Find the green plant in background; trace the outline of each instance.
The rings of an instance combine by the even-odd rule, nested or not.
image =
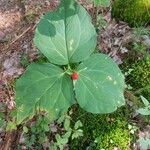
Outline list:
[[[135,132],[139,129],[136,124],[128,124],[128,128],[130,132],[133,136],[136,136]]]
[[[66,114],[63,114],[56,122],[50,123],[50,121],[48,117],[45,115],[41,114],[34,117],[34,121],[31,123],[24,124],[22,127],[23,129],[23,137],[24,141],[18,145],[18,149],[21,149],[22,144],[26,146],[27,149],[34,149],[38,150],[43,149],[43,147],[44,143],[48,143],[46,144],[47,146],[45,147],[53,150],[58,150],[58,148],[61,150],[62,150],[66,147],[69,140],[70,139],[76,139],[83,135],[83,132],[81,128],[82,126],[82,124],[80,120],[77,120],[74,124],[74,126],[71,126],[71,121],[72,121],[70,116]]]
[[[107,22],[104,17],[103,13],[103,9],[105,9],[105,8],[110,6],[110,2],[112,1],[108,0],[94,0],[92,1],[95,8],[94,10],[95,10],[94,14],[95,12],[95,27],[97,32],[102,29],[105,29],[107,26],[108,25]]]
[[[128,50],[128,53],[126,54],[126,58],[123,65],[121,66],[123,66],[122,70],[128,71],[125,69],[127,69],[131,68],[133,63],[137,62],[137,60],[140,60],[144,58],[149,57],[150,38],[150,32],[149,28],[139,27],[137,28],[133,28],[132,35],[132,42],[131,40],[128,44],[127,42],[125,46]]]
[[[149,28],[141,27],[136,27],[138,28],[133,28],[133,34],[134,38],[138,41],[140,41],[142,36],[150,36],[150,29]]]
[[[147,99],[142,96],[141,95],[141,99],[144,105],[144,107],[142,108],[140,108],[136,111],[142,115],[147,116],[149,116],[150,114],[150,103]],[[145,150],[149,149],[150,147],[150,135],[147,135],[145,138],[141,137],[140,137],[138,141],[140,148],[140,149]]]
[[[80,119],[83,125],[83,135],[85,135],[81,138],[76,139],[71,141],[70,145],[70,149],[73,150],[81,150],[85,149],[92,150],[101,150],[99,149],[113,150],[115,146],[122,150],[129,150],[129,143],[132,139],[132,136],[130,135],[130,131],[128,127],[129,120],[128,115],[128,110],[125,108],[121,110],[119,110],[113,114],[101,115],[96,115],[89,113],[88,113],[83,110],[79,108],[77,108],[75,114],[73,114],[72,119],[75,121],[79,119]]]
[[[83,130],[81,129],[82,125],[81,121],[79,120],[78,120],[75,122],[73,127],[71,127],[71,117],[67,115],[62,115],[57,121],[58,124],[62,123],[65,130],[66,131],[62,134],[63,133],[59,134],[57,133],[55,136],[56,142],[55,142],[52,144],[50,144],[50,150],[53,149],[53,150],[57,150],[59,148],[61,150],[63,150],[69,141],[69,139],[76,139],[82,136],[83,136]]]
[[[49,123],[49,119],[45,116],[43,115],[39,115],[35,117],[35,121],[33,122],[31,126],[25,126],[24,124],[23,128],[25,143],[25,144],[27,148],[27,149],[31,149],[33,148],[37,149],[41,149],[43,143],[48,141],[48,134],[50,131]]]
[[[136,94],[140,94],[145,93],[143,94],[145,97],[149,97],[150,95],[149,88],[150,90],[150,58],[149,56],[145,58],[145,59],[137,61],[137,62],[131,65],[130,69],[132,69],[132,70],[128,76],[127,75],[127,80],[136,91],[137,89]]]
[[[144,105],[144,108],[140,108],[136,111],[142,115],[150,115],[150,103],[147,99],[142,96],[141,97],[142,101]]]
[[[149,23],[150,23],[150,1],[148,0],[125,0],[127,1],[123,0],[115,0],[112,7],[112,16],[118,20],[121,20],[126,22],[129,23],[130,26],[134,26],[135,27],[144,25],[142,26],[144,26]]]
[[[96,33],[91,21],[90,16],[82,6],[73,0],[62,0],[60,5],[56,11],[49,12],[42,17],[36,29],[34,40],[34,42],[37,47],[48,59],[52,63],[41,63],[43,64],[34,63],[28,66],[27,70],[23,76],[16,82],[16,104],[18,112],[17,115],[17,125],[28,119],[32,118],[36,113],[47,112],[49,119],[53,120],[59,117],[62,113],[66,112],[71,105],[77,102],[84,110],[93,113],[101,113],[101,114],[114,112],[119,107],[125,104],[123,92],[125,87],[124,82],[124,78],[120,70],[111,58],[103,54],[92,54],[95,49],[96,43]]]
[[[143,57],[147,57],[149,55],[150,39],[150,29],[148,28],[141,27],[137,28],[133,28],[133,37],[134,41],[132,45],[132,49],[135,50],[137,56],[138,55],[143,55]]]
[[[102,14],[98,14],[97,17],[97,26],[100,31],[103,27],[105,29],[107,26],[108,25],[106,20],[104,18]]]
[[[10,131],[18,129],[16,128],[16,124],[13,119],[14,115],[13,117],[13,112],[11,115],[10,112],[8,109],[8,105],[7,107],[6,103],[0,102],[0,130],[5,131],[3,132],[7,131],[5,132]]]
[[[133,50],[138,54],[143,54],[141,55],[146,56],[148,54],[147,49],[147,47],[142,43],[138,42],[134,42],[132,46],[133,46]]]

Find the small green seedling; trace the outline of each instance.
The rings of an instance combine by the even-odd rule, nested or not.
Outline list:
[[[52,149],[55,150],[55,149],[57,150],[59,148],[61,150],[65,149],[64,148],[67,144],[70,138],[73,139],[79,138],[79,137],[83,136],[83,130],[80,128],[83,126],[80,120],[79,120],[76,122],[75,123],[73,127],[71,127],[71,117],[67,115],[62,115],[57,121],[58,124],[63,123],[63,127],[65,131],[62,135],[62,133],[60,134],[57,133],[55,136],[56,142],[55,142],[52,144],[50,144],[50,150]]]
[[[104,114],[114,112],[119,107],[125,104],[124,95],[123,93],[125,85],[124,81],[124,77],[116,63],[106,55],[98,53],[93,54],[97,43],[96,37],[97,37],[95,29],[91,22],[90,16],[84,8],[74,0],[62,0],[60,5],[55,11],[49,12],[42,17],[35,31],[34,43],[40,51],[49,61],[49,63],[34,63],[28,66],[24,75],[16,82],[16,105],[18,110],[17,117],[17,124],[21,123],[27,119],[32,118],[38,111],[45,111],[52,120],[57,119],[62,113],[67,112],[68,108],[74,104],[77,103],[86,111],[97,114],[98,113]]]
[[[144,105],[144,108],[140,108],[136,111],[140,114],[146,116],[150,115],[150,103],[147,99],[142,96],[141,95],[141,99]],[[150,135],[148,135],[148,136],[144,138],[142,137],[139,138],[138,142],[141,150],[148,150],[150,147]]]
[[[142,96],[141,95],[141,99],[144,105],[144,108],[140,108],[136,111],[142,115],[150,115],[150,103],[147,99]]]

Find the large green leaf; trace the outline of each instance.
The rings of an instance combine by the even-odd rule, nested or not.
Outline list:
[[[80,106],[87,111],[93,113],[110,113],[118,109],[116,108],[125,104],[123,93],[125,85],[124,82],[124,78],[120,70],[117,65],[113,62],[113,60],[107,56],[103,54],[94,54],[78,66],[79,79],[75,82],[75,91],[77,100]]]
[[[83,60],[89,56],[94,50],[96,45],[96,33],[94,27],[91,22],[91,19],[89,15],[85,9],[80,5],[75,2],[75,0],[62,0],[62,1],[59,7],[56,11],[50,12],[43,16],[40,21],[36,29],[34,40],[34,42],[37,47],[52,63],[60,65],[65,65],[69,63],[74,63],[79,62]]]
[[[38,109],[43,110],[49,113],[49,115],[52,119],[54,118],[62,112],[67,110],[70,105],[72,104],[73,98],[73,88],[72,81],[70,77],[66,75],[62,69],[54,65],[50,64],[36,64],[34,63],[29,66],[25,74],[17,81],[16,88],[16,102],[18,110],[17,116],[17,120],[18,124],[28,117],[30,118],[34,115],[37,110]]]

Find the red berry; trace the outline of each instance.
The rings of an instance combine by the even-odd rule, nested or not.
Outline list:
[[[72,75],[72,79],[75,80],[79,79],[78,78],[78,73],[76,72],[75,71]]]

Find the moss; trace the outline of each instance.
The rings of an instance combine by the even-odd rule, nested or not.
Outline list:
[[[90,113],[86,113],[86,112],[80,109],[77,109],[75,115],[72,117],[74,121],[81,120],[81,121],[83,124],[83,132],[84,136],[81,138],[80,139],[71,141],[70,145],[70,149],[73,150],[81,150],[86,149],[89,145],[92,150],[98,150],[102,149],[102,148],[106,150],[111,150],[115,148],[113,147],[118,147],[122,150],[129,150],[130,148],[129,149],[130,136],[128,128],[128,112],[126,108],[123,109],[118,111],[113,114],[101,115],[95,115]]]
[[[130,66],[131,69],[133,69],[129,75],[127,76],[127,80],[129,84],[133,87],[135,88],[133,89],[146,89],[144,90],[143,91],[144,96],[147,96],[145,97],[150,98],[150,56],[146,57],[145,59],[141,60],[138,61]]]
[[[112,17],[116,18],[116,20],[119,20],[124,21],[128,23],[129,23],[130,26],[140,26],[145,25],[149,23],[150,23],[150,0],[114,0],[114,2],[112,8]]]

